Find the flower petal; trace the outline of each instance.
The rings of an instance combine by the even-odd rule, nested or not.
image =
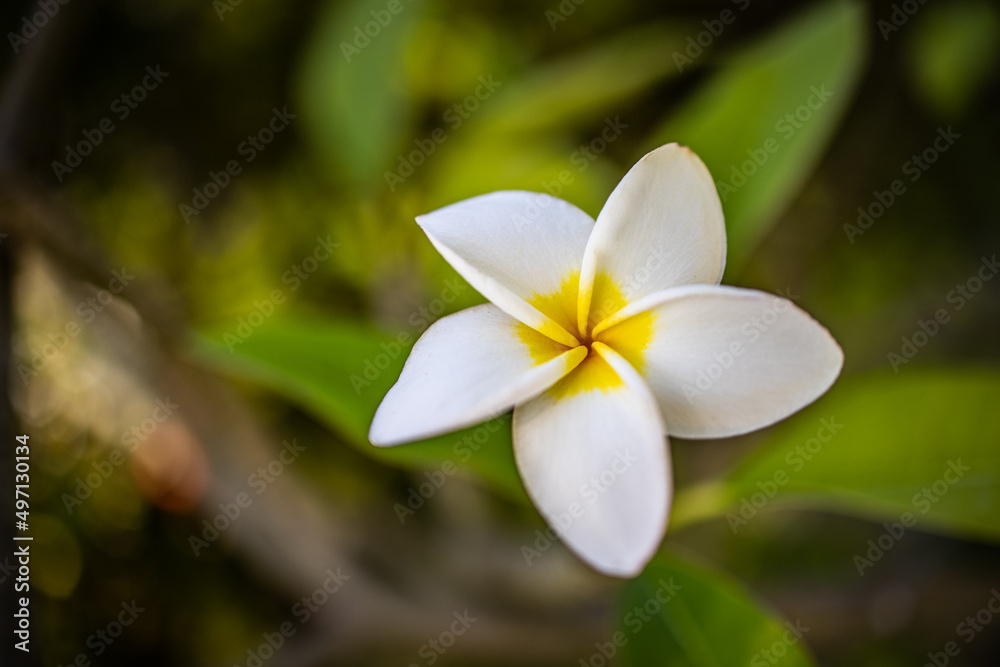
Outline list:
[[[536,398],[515,408],[512,428],[516,462],[529,495],[549,524],[572,550],[598,570],[616,576],[632,576],[638,573],[654,554],[665,532],[672,492],[670,465],[662,422],[653,395],[636,371],[619,355],[600,343],[594,343],[598,363],[606,363],[621,381],[614,387],[566,393],[558,385]]]
[[[567,202],[545,194],[520,191],[500,191],[472,198],[417,217],[417,221],[438,251],[476,290],[507,313],[533,328],[566,345],[576,346],[576,339],[563,327],[527,302],[534,296],[557,292],[567,277],[579,273],[581,259],[594,223],[590,216]]]
[[[639,368],[658,400],[668,430],[672,436],[690,438],[717,438],[742,434],[777,422],[817,399],[833,384],[842,367],[843,353],[831,334],[810,316],[787,299],[759,291],[725,286],[696,285],[669,289],[629,306],[629,310],[651,312],[655,328],[638,360],[628,359]],[[616,339],[628,341],[629,318],[601,332],[601,339],[614,347]]]
[[[585,252],[581,272],[579,326],[583,330],[591,302],[601,303],[600,282],[595,286],[595,278],[600,274],[608,275],[627,303],[667,288],[687,284],[719,284],[725,267],[726,239],[722,208],[714,183],[706,167],[689,148],[675,144],[668,144],[648,153],[629,171],[611,194],[599,215]]]
[[[421,336],[410,353],[399,379],[386,395],[375,414],[369,434],[370,441],[377,446],[390,446],[442,434],[484,421],[544,391],[576,366],[586,355],[586,348],[570,349],[553,342],[512,318],[490,303],[467,309],[438,320]]]

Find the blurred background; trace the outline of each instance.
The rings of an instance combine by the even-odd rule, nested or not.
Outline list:
[[[0,127],[0,343],[4,348],[1,585],[4,627],[16,612],[14,534],[30,536],[30,654],[18,650],[6,629],[0,663],[15,665],[709,665],[993,665],[1000,656],[1000,280],[997,184],[1000,10],[991,2],[697,2],[325,0],[18,0],[4,3]],[[439,317],[482,301],[422,238],[413,216],[474,195],[501,189],[546,190],[594,214],[637,158],[670,140],[690,145],[709,166],[723,199],[730,246],[725,282],[789,296],[831,330],[847,354],[844,374],[830,393],[783,424],[727,441],[672,441],[677,493],[671,527],[659,556],[636,581],[598,576],[557,543],[526,498],[512,462],[509,417],[417,445],[378,451],[365,440],[370,419],[418,335]],[[15,516],[15,436],[25,434],[30,448],[30,516]]]

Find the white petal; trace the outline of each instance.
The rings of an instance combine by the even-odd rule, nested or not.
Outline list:
[[[576,345],[575,337],[527,302],[532,296],[557,292],[569,275],[576,276],[594,221],[590,216],[563,200],[544,194],[519,191],[501,191],[472,198],[418,217],[417,221],[441,254],[477,291],[512,316],[566,345]]]
[[[819,398],[833,383],[842,369],[843,353],[827,329],[787,299],[759,291],[732,287],[698,285],[670,289],[631,306],[648,308],[653,315],[654,331],[642,355],[641,372],[658,400],[668,430],[673,436],[691,438],[720,438],[749,432],[777,422]],[[601,339],[613,345],[615,327],[604,332]],[[628,319],[617,326],[628,330]]]
[[[414,345],[398,381],[389,391],[378,408],[372,422],[369,438],[374,445],[388,446],[430,437],[482,422],[547,389],[586,357],[586,347],[568,350],[526,327],[491,304],[484,304],[444,317],[433,324]],[[539,349],[549,351],[543,359],[534,359],[524,337],[530,337]]]
[[[515,459],[529,495],[549,524],[572,550],[596,569],[615,576],[635,576],[654,555],[666,529],[672,490],[671,472],[663,425],[654,398],[640,376],[615,352],[597,342],[594,347],[622,381],[617,387],[559,395],[559,384],[528,403],[515,407],[513,425]]]
[[[625,176],[612,193],[599,215],[585,253],[581,273],[581,301],[583,306],[589,306],[591,299],[590,289],[597,274],[604,273],[615,283],[628,303],[666,288],[688,284],[719,284],[725,267],[726,239],[722,208],[714,183],[706,167],[689,148],[669,143],[645,155]],[[584,327],[585,307],[581,311],[580,327]]]

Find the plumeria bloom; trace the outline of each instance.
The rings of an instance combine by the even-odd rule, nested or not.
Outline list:
[[[476,424],[513,408],[512,433],[516,463],[530,498],[566,544],[593,567],[612,576],[634,576],[652,558],[666,530],[673,489],[667,435],[693,439],[731,437],[773,424],[815,400],[831,386],[842,367],[843,353],[828,331],[790,301],[759,291],[719,285],[725,265],[726,241],[721,203],[707,168],[690,149],[670,143],[644,156],[615,188],[596,220],[572,205],[546,194],[505,190],[472,198],[416,218],[434,246],[465,280],[491,302],[439,319],[417,341],[399,378],[376,411],[368,438],[377,446],[393,446]]]

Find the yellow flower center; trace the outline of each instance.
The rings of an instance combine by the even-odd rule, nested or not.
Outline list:
[[[608,275],[600,273],[596,276],[585,330],[579,331],[578,312],[580,307],[579,288],[579,271],[566,276],[557,291],[547,294],[535,294],[528,301],[536,308],[561,326],[587,348],[588,354],[584,360],[549,390],[558,398],[589,391],[610,391],[622,385],[622,380],[611,367],[592,347],[592,342],[601,342],[614,350],[641,373],[643,369],[645,352],[654,332],[656,317],[651,311],[635,315],[601,331],[595,337],[591,333],[598,324],[621,309],[627,303],[620,286]],[[555,341],[525,325],[520,325],[519,334],[536,363],[543,363],[573,348]]]

